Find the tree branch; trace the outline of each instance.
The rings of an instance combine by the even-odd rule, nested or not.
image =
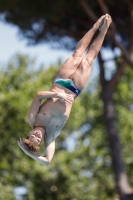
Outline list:
[[[122,58],[122,56],[116,56],[111,58],[105,59],[104,58],[104,62],[115,61],[120,58]]]
[[[102,87],[104,85],[106,80],[105,79],[105,75],[104,66],[104,62],[101,55],[101,52],[99,52],[98,57],[99,64],[100,70],[100,80]]]
[[[110,81],[110,84],[109,82],[111,91],[113,93],[115,89],[116,85],[118,81],[121,76],[122,75],[127,63],[125,62],[127,61],[123,61],[119,67],[117,71],[114,75]]]
[[[92,23],[88,24],[89,23],[85,21],[77,18],[75,18],[72,16],[71,15],[71,19],[75,21],[76,23],[85,27],[86,28],[90,28],[91,25],[90,24]]]
[[[94,22],[96,22],[98,18],[97,17],[95,14],[87,4],[86,0],[79,0],[80,3],[85,12],[90,19]]]
[[[130,39],[129,51],[130,55],[133,50],[133,2],[132,4],[131,0],[127,0],[128,5],[130,14],[131,22],[131,30],[130,34],[131,32]]]
[[[133,68],[133,61],[132,61],[128,52],[120,42],[118,42],[118,41],[115,36],[116,35],[111,34],[110,36],[114,44],[118,47],[120,47],[118,48],[122,51],[123,55],[123,56],[129,65]]]

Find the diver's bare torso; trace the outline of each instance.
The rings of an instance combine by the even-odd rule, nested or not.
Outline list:
[[[70,103],[65,103],[56,98],[52,98],[48,99],[41,105],[38,113],[36,117],[36,122],[34,126],[41,126],[45,128],[45,132],[46,136],[45,144],[47,145],[56,139],[64,126],[70,114],[72,104],[76,96],[74,93],[67,89],[54,83],[53,83],[51,88],[50,91],[55,92],[71,94],[73,98],[73,101]]]

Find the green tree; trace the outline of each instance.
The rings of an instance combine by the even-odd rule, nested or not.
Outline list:
[[[54,76],[61,63],[57,63],[56,67],[50,66],[47,70],[43,66],[36,70],[35,71],[35,61],[27,56],[17,55],[14,59],[8,62],[7,67],[1,68],[0,79],[0,105],[1,103],[0,112],[0,119],[1,129],[0,133],[1,137],[0,144],[0,155],[1,159],[0,172],[0,195],[2,200],[7,199],[11,200],[14,199],[12,190],[18,186],[24,186],[29,190],[25,198],[31,200],[54,200],[52,199],[59,200],[99,200],[106,199],[108,200],[117,199],[117,193],[115,189],[115,184],[111,167],[111,159],[109,155],[110,150],[106,133],[106,127],[104,123],[103,112],[104,105],[100,98],[100,88],[97,80],[95,80],[94,85],[89,85],[75,101],[72,110],[70,117],[61,134],[56,141],[56,152],[50,166],[46,167],[36,162],[24,154],[17,145],[17,139],[21,137],[25,137],[30,129],[27,123],[26,118],[27,112],[32,99],[35,95],[37,91],[49,89]],[[133,73],[130,68],[126,68],[125,72],[118,84],[113,96],[115,105],[117,119],[116,121],[117,129],[121,134],[119,135],[122,146],[124,163],[126,164],[125,170],[129,178],[129,184],[133,184],[132,176],[133,174],[132,170],[133,162],[132,156],[128,153],[133,150],[132,124],[132,120],[133,115],[132,108],[133,85],[132,80]],[[73,151],[69,151],[73,146]]]

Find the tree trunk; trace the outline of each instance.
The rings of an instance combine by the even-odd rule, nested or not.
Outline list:
[[[123,163],[122,159],[120,143],[117,130],[116,128],[115,119],[114,105],[113,104],[112,94],[111,90],[109,86],[109,82],[107,82],[105,81],[103,85],[102,83],[102,97],[104,105],[104,117],[105,123],[107,130],[109,143],[111,156],[112,158],[112,164],[114,173],[116,188],[118,192],[120,199],[121,200],[133,200],[133,189],[131,188],[130,187],[128,183],[127,177],[124,171]]]

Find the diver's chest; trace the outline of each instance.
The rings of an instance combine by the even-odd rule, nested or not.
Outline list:
[[[53,117],[48,113],[44,112],[42,113],[38,113],[36,119],[36,123],[39,124],[43,124],[41,125],[49,123],[51,121],[51,117]]]
[[[65,116],[61,116],[63,117],[52,117],[49,123],[47,123],[46,128],[46,134],[48,137],[49,138],[56,139],[59,134],[64,126],[67,120],[67,117]]]
[[[57,128],[61,126],[66,122],[67,118],[67,116],[65,115],[58,115],[52,114],[45,112],[41,113],[39,113],[37,114],[36,123],[38,125],[40,125],[51,128],[54,127],[52,128]]]

